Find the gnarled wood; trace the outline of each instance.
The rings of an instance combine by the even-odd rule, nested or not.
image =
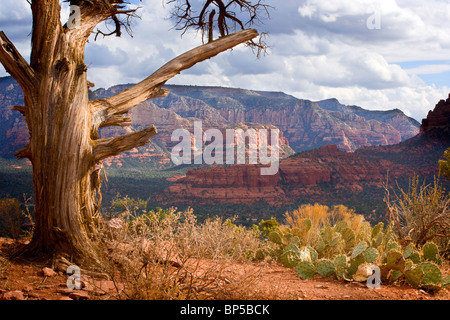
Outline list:
[[[0,61],[3,65],[8,73],[18,82],[25,94],[27,93],[31,94],[35,93],[38,84],[38,80],[34,71],[31,67],[18,51],[13,44],[7,37],[3,31],[0,31]]]
[[[146,79],[128,89],[125,90],[112,97],[102,101],[93,102],[96,108],[93,127],[97,128],[104,125],[112,115],[126,112],[141,103],[149,99],[159,97],[165,96],[169,93],[161,88],[165,82],[181,72],[191,67],[200,62],[213,57],[222,52],[232,48],[239,44],[244,43],[258,36],[258,31],[251,29],[237,32],[233,34],[208,43],[193,49],[175,58],[167,63]]]
[[[101,197],[100,190],[101,181],[100,174],[101,161],[106,158],[145,144],[157,133],[156,128],[152,126],[144,130],[113,138],[99,139],[98,128],[106,126],[129,126],[132,120],[126,114],[130,109],[151,98],[166,96],[168,91],[161,89],[166,81],[182,71],[191,67],[195,64],[252,39],[259,34],[254,30],[245,30],[209,43],[187,52],[172,60],[140,83],[108,99],[89,102],[88,94],[87,68],[84,61],[85,46],[97,23],[114,18],[119,14],[129,14],[135,11],[124,10],[123,0],[86,0],[70,1],[80,6],[81,24],[79,28],[72,29],[60,23],[60,0],[32,0],[31,5],[33,18],[32,35],[32,51],[29,65],[3,33],[0,31],[0,61],[23,88],[25,105],[13,108],[25,116],[30,135],[29,144],[15,154],[18,158],[30,158],[33,168],[33,185],[35,193],[35,221],[32,241],[20,252],[40,256],[54,257],[65,255],[77,264],[96,259],[92,238],[96,236],[96,225],[98,221]]]
[[[133,149],[133,148],[142,146],[148,143],[153,136],[157,134],[157,131],[154,125],[143,130],[113,138],[98,139],[95,143],[93,153],[95,161],[98,162],[106,158],[117,155],[125,151]]]

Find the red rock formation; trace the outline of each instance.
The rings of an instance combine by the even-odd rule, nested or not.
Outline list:
[[[433,130],[439,129],[440,131],[444,131],[448,134],[448,129],[450,126],[450,93],[447,100],[440,100],[434,109],[428,113],[427,118],[422,120],[422,124],[420,130],[420,134],[424,134],[428,133]]]
[[[450,137],[448,133],[450,114],[450,98],[446,101],[440,101],[423,122],[421,129],[421,134],[402,143],[390,146],[366,147],[353,153],[339,150],[336,145],[328,145],[315,150],[305,151],[280,161],[278,174],[271,176],[262,176],[258,166],[244,165],[191,170],[187,172],[186,177],[177,180],[158,200],[168,203],[238,203],[251,204],[261,200],[275,206],[286,205],[307,198],[325,200],[330,191],[337,194],[341,192],[361,193],[369,186],[381,189],[388,176],[391,181],[410,178],[415,174],[431,177],[437,173],[437,161],[445,149],[450,147]]]

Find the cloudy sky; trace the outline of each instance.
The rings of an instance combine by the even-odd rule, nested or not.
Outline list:
[[[274,7],[270,18],[257,27],[259,31],[271,33],[266,40],[271,47],[268,55],[257,59],[250,49],[240,46],[185,71],[168,82],[172,84],[206,85],[225,86],[259,90],[282,91],[302,99],[319,100],[335,97],[343,104],[358,105],[368,109],[384,110],[398,108],[420,121],[439,100],[447,97],[450,90],[450,1],[441,0],[265,0]],[[95,41],[91,40],[86,49],[86,60],[89,80],[95,83],[97,88],[140,81],[175,56],[201,44],[201,37],[191,34],[181,36],[180,32],[173,29],[173,22],[169,18],[169,5],[163,5],[164,0],[142,0],[139,12],[141,18],[134,21],[133,36],[109,37]],[[26,0],[2,0],[3,5],[0,14],[0,27],[27,58],[30,52],[31,11]],[[64,4],[62,18],[67,20],[68,10]],[[0,64],[0,76],[8,75]]]

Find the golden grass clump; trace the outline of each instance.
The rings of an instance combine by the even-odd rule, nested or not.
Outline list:
[[[302,229],[306,220],[312,222],[308,232],[301,233],[303,244],[313,247],[317,245],[321,238],[321,233],[325,228],[334,226],[341,221],[346,222],[348,227],[353,230],[357,239],[364,240],[370,236],[369,231],[371,230],[370,223],[366,221],[362,215],[356,214],[354,210],[350,209],[343,205],[336,205],[331,208],[325,205],[314,203],[316,204],[305,204],[290,212],[285,212],[285,220],[289,228],[294,229]]]
[[[122,213],[104,223],[101,229],[103,235],[100,245],[103,249],[104,272],[117,284],[117,299],[147,300],[202,299],[257,299],[252,288],[260,275],[253,264],[241,264],[240,268],[235,267],[240,263],[251,258],[253,253],[265,244],[255,236],[253,231],[234,224],[229,220],[224,221],[220,218],[209,219],[199,224],[191,209],[180,213],[174,209],[150,211],[137,214],[140,206],[123,206]]]

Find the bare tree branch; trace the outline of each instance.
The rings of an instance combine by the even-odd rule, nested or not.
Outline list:
[[[117,155],[125,151],[133,149],[133,148],[142,146],[148,143],[153,136],[157,134],[157,131],[154,125],[143,130],[129,134],[113,138],[108,138],[96,140],[94,143],[93,155],[96,163],[106,158]]]
[[[270,16],[269,11],[272,7],[264,3],[264,0],[253,1],[239,0],[208,0],[204,2],[199,14],[195,16],[190,3],[188,0],[168,0],[167,4],[173,4],[172,16],[175,20],[177,30],[182,30],[183,34],[191,29],[202,33],[203,40],[207,39],[209,42],[213,40],[213,33],[218,30],[220,38],[240,29],[244,30],[258,23],[262,23],[263,18]],[[257,56],[266,51],[268,47],[266,43],[261,39],[256,42],[249,40],[248,45],[257,51]],[[219,12],[215,19],[216,10]],[[267,33],[262,33],[261,36],[265,35]]]
[[[25,94],[26,93],[36,90],[38,84],[38,80],[33,69],[28,63],[20,54],[11,41],[6,36],[3,31],[0,31],[0,61],[3,65],[8,73],[20,84]]]
[[[121,92],[113,97],[103,100],[97,100],[91,103],[94,110],[94,129],[97,129],[109,122],[109,119],[112,115],[125,113],[139,104],[151,98],[166,96],[169,92],[161,89],[165,82],[182,71],[191,67],[197,63],[210,58],[239,44],[255,38],[258,34],[256,30],[250,29],[237,32],[233,34],[195,48],[177,57],[166,64],[150,76],[144,80],[130,88]]]

